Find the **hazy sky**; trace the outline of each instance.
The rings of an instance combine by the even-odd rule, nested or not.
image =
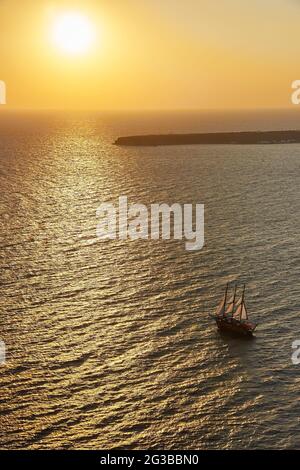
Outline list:
[[[0,0],[0,79],[6,82],[8,104],[13,107],[48,108],[145,109],[282,107],[290,107],[291,81],[300,78],[300,0],[83,0],[55,1],[47,0]],[[88,17],[96,32],[96,37],[88,50],[80,56],[69,55],[54,44],[51,36],[54,22],[65,10],[76,11]]]

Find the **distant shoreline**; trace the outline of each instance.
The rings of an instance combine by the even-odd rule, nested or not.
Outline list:
[[[260,131],[230,132],[179,134],[143,135],[124,136],[118,138],[113,144],[120,146],[155,146],[178,145],[193,145],[204,144],[208,145],[219,144],[243,145],[250,144],[279,144],[300,143],[300,130],[291,130],[287,131]]]

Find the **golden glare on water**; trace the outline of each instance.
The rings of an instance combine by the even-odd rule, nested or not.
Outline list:
[[[89,18],[79,12],[65,12],[56,17],[52,25],[52,38],[55,45],[62,51],[68,54],[73,55],[82,54],[88,51],[92,45],[95,39],[95,28]]]

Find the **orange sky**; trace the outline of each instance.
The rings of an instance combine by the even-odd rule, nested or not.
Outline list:
[[[42,108],[115,109],[148,109],[286,107],[290,106],[291,82],[300,78],[300,37],[299,33],[300,15],[300,4],[294,0],[223,0],[219,2],[208,0],[84,0],[55,1],[41,0],[1,0],[0,5],[0,79],[6,82],[8,107]],[[68,55],[53,43],[51,36],[53,22],[65,10],[79,12],[90,20],[97,33],[93,43],[86,53],[79,56]]]

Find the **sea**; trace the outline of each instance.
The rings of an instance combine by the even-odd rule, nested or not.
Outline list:
[[[118,136],[135,134],[300,129],[300,112],[296,110],[141,112],[9,111],[0,109],[0,338],[6,359],[0,366],[0,449],[291,449],[300,448],[300,366],[292,360],[294,341],[300,340],[300,196],[300,144],[166,146],[162,147],[119,147],[113,144]],[[96,234],[97,223],[96,210],[102,202],[117,204],[119,196],[127,196],[129,203],[205,204],[205,244],[201,250],[187,251],[183,240],[100,240]],[[228,282],[239,289],[246,283],[246,301],[249,317],[259,324],[252,339],[225,336],[219,333],[212,318]]]

